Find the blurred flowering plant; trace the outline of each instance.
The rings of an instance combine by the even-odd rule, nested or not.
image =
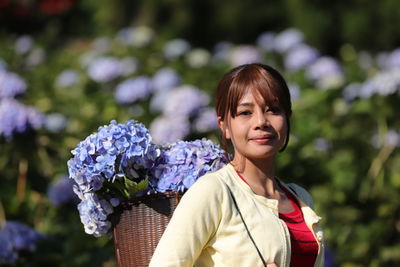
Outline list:
[[[44,238],[44,236],[27,226],[16,221],[7,221],[1,229],[0,227],[0,264],[12,264],[16,262],[19,256],[19,253],[23,251],[34,251],[36,247],[36,243],[38,239]]]

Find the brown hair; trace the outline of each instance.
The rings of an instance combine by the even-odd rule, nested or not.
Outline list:
[[[286,117],[287,129],[286,139],[284,144],[280,151],[284,150],[289,142],[290,122],[289,120],[292,113],[290,95],[288,87],[284,79],[280,73],[270,66],[258,63],[252,63],[239,66],[232,69],[223,76],[218,85],[216,93],[216,112],[223,122],[230,115],[233,119],[236,115],[236,110],[239,102],[245,93],[249,90],[251,90],[260,94],[265,102],[271,105],[277,105],[282,108]],[[228,143],[223,133],[221,139],[221,146],[226,152],[227,159],[229,160],[228,153]]]

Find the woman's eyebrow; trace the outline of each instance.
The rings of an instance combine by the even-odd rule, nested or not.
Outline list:
[[[240,103],[239,102],[238,107],[240,106],[253,107],[254,105],[254,103],[250,102],[243,102],[245,103]]]

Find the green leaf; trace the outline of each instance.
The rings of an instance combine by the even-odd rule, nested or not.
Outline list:
[[[128,191],[129,195],[135,195],[140,192],[146,190],[148,187],[149,181],[148,183],[148,178],[143,179],[143,180],[137,183],[125,177],[124,178],[125,189]]]

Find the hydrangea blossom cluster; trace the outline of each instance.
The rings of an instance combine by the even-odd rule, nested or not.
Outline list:
[[[100,190],[104,181],[108,181],[113,182],[123,177],[126,177],[132,180],[141,180],[146,178],[148,170],[154,166],[154,162],[160,154],[160,150],[152,141],[152,139],[147,129],[144,125],[133,120],[126,121],[126,124],[119,124],[114,120],[108,125],[99,127],[98,132],[92,134],[82,141],[78,145],[72,152],[74,156],[68,162],[69,175],[75,182],[74,190],[81,199],[85,199],[84,194]]]
[[[97,82],[108,82],[120,76],[123,72],[123,66],[119,60],[115,58],[111,57],[102,57],[92,60],[88,67],[88,74],[90,78]]]
[[[313,63],[317,59],[319,55],[318,51],[314,48],[304,44],[301,44],[292,49],[286,56],[284,60],[284,64],[287,69],[291,71],[296,71],[308,65]]]
[[[312,64],[307,68],[306,73],[307,78],[315,82],[317,88],[322,89],[327,89],[340,86],[344,83],[344,76],[342,68],[340,64],[334,58],[323,56],[318,59]]]
[[[160,116],[153,120],[150,126],[150,132],[154,140],[158,144],[171,143],[180,140],[184,139],[190,132],[190,124],[189,120],[185,117],[181,116],[173,117],[164,116]]]
[[[120,199],[129,198],[137,193],[133,190],[129,190],[132,183],[145,180],[148,176],[150,169],[154,167],[156,159],[160,156],[161,151],[156,145],[152,143],[152,139],[144,125],[135,121],[131,120],[123,124],[119,124],[115,121],[111,121],[109,125],[99,127],[98,132],[92,134],[82,141],[78,145],[72,152],[74,156],[68,162],[69,175],[76,183],[72,188],[82,201],[78,206],[81,220],[84,225],[86,233],[99,236],[107,233],[111,226],[110,222],[107,220],[107,216],[113,213],[113,206],[119,206]]]
[[[204,139],[187,142],[182,141],[166,146],[163,150],[162,156],[159,158],[157,166],[153,170],[153,175],[150,179],[150,186],[155,192],[178,191],[183,192],[191,186],[198,178],[207,173],[215,171],[223,167],[226,163],[224,152],[219,146],[214,144],[210,140]]]
[[[121,83],[116,87],[115,96],[117,103],[122,104],[131,104],[140,99],[144,99],[149,96],[153,89],[151,79],[146,76],[141,76],[129,79]]]
[[[111,223],[108,219],[108,216],[114,212],[113,205],[112,201],[108,201],[97,194],[93,193],[86,193],[83,200],[78,204],[78,209],[80,216],[81,221],[84,226],[85,232],[94,236],[97,237],[104,235],[108,233],[111,227]],[[119,203],[116,203],[117,206]]]
[[[76,85],[79,81],[79,74],[77,71],[70,69],[66,69],[68,70],[65,70],[58,75],[56,79],[55,84],[57,87],[62,88],[70,87]]]
[[[66,203],[77,203],[79,199],[78,199],[77,195],[73,192],[73,186],[74,182],[65,175],[61,177],[49,187],[47,194],[49,199],[52,204],[56,206],[60,206]]]
[[[193,86],[189,85],[184,85],[179,87],[172,91],[169,95],[169,101],[165,105],[163,111],[165,115],[177,116],[178,115],[182,116],[187,117],[194,115],[202,108],[208,105],[209,101],[209,98],[207,94]]]
[[[230,61],[232,66],[237,66],[245,64],[253,63],[258,62],[263,62],[263,58],[261,53],[259,49],[257,47],[248,45],[241,45],[243,46],[238,46],[233,49],[231,55]]]
[[[20,223],[16,221],[7,221],[4,226],[4,227],[0,229],[0,264],[12,264],[17,261],[19,256],[19,252],[24,251],[28,251],[33,252],[36,247],[36,242],[40,239],[45,237],[43,235],[35,231],[29,227]]]
[[[217,115],[215,109],[211,108],[206,108],[202,110],[201,110],[195,120],[193,124],[194,128],[197,132],[203,133],[205,132],[212,131],[218,128],[217,119]]]
[[[0,99],[8,97],[14,97],[25,92],[27,86],[24,80],[20,77],[17,74],[5,71],[0,71]]]
[[[179,57],[183,55],[190,50],[191,46],[186,40],[182,39],[173,39],[165,44],[163,50],[165,58],[172,60]]]
[[[12,98],[7,98],[3,99],[0,99],[0,135],[4,135],[6,139],[11,139],[14,132],[22,133],[32,128],[35,129],[41,128],[44,122],[44,115],[36,109],[32,107],[23,105],[16,100]]]

